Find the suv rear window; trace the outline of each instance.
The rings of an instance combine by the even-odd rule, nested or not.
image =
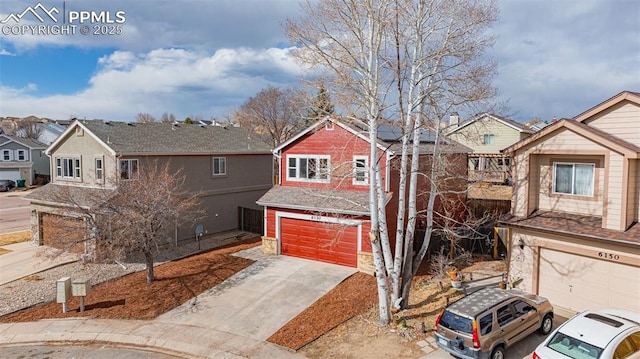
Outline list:
[[[449,311],[445,310],[439,322],[439,324],[451,330],[468,334],[472,334],[472,320],[468,318],[460,316],[456,314]]]

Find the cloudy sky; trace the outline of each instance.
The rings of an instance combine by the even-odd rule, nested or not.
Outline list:
[[[35,11],[48,24],[54,24],[45,13],[54,7],[60,12],[51,16],[58,18],[65,14],[67,23],[77,24],[73,34],[33,34],[25,25],[41,25],[34,13],[26,13],[16,22],[16,17],[39,1],[1,0],[0,6],[0,116],[35,116],[62,119],[73,117],[133,121],[137,113],[150,113],[159,118],[163,112],[174,113],[178,119],[196,115],[223,118],[266,85],[287,86],[297,83],[305,73],[290,57],[291,48],[281,28],[285,20],[299,15],[298,0],[144,0],[40,1],[44,7]],[[536,116],[549,121],[553,117],[572,117],[624,90],[640,91],[640,0],[502,0],[500,19],[495,26],[497,41],[490,53],[498,62],[500,74],[494,82],[500,91],[498,101],[508,103],[510,117],[522,122]],[[80,22],[71,16],[92,15],[103,17]],[[94,35],[94,31],[110,33]]]

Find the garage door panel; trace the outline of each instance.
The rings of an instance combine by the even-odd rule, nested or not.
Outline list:
[[[624,264],[543,248],[540,253],[539,276],[539,294],[549,298],[553,304],[562,307],[575,311],[615,308],[636,311],[640,311],[640,268]]]
[[[341,224],[328,223],[289,218],[280,218],[281,249],[282,254],[331,263],[346,265],[354,267],[357,265],[357,226],[345,226]]]

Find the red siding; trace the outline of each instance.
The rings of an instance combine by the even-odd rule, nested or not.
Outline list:
[[[283,186],[291,186],[311,188],[325,188],[345,190],[368,191],[369,185],[354,185],[352,182],[353,156],[369,156],[370,146],[368,142],[337,125],[333,125],[333,130],[329,130],[322,126],[317,131],[307,134],[285,148],[282,153],[282,158],[280,166],[280,181]],[[303,181],[287,181],[287,155],[297,155],[329,155],[331,168],[330,183],[318,183]],[[383,181],[386,180],[386,157],[380,149],[379,154],[383,157],[380,165],[383,170]]]

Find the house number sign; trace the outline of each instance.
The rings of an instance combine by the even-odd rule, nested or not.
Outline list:
[[[620,260],[620,256],[616,254],[605,252],[598,252],[598,256],[601,258],[605,259],[618,261]]]

